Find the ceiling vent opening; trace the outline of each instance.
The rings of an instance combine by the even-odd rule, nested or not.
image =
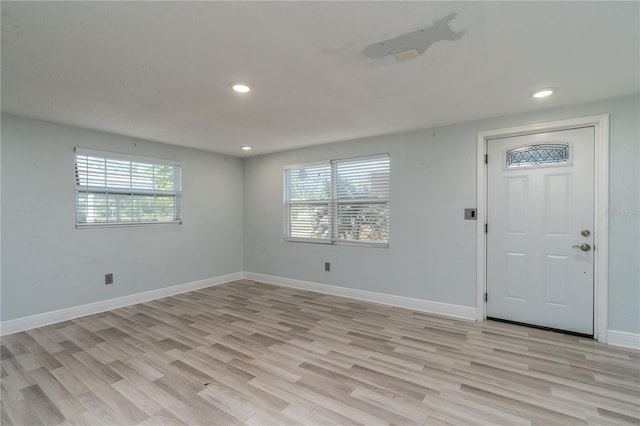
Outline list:
[[[363,50],[363,54],[370,59],[379,59],[390,55],[395,57],[398,62],[419,56],[435,43],[441,41],[456,41],[461,39],[465,33],[464,30],[455,32],[449,25],[456,17],[458,13],[452,13],[429,26],[419,30],[414,31],[380,42],[369,45]]]

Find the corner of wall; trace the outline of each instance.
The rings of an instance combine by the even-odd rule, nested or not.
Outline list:
[[[10,320],[0,323],[0,336],[7,335],[31,329],[70,320],[84,316],[91,315],[103,312],[174,295],[206,288],[223,284],[243,278],[244,274],[240,272],[234,273],[211,278],[139,293],[78,306]]]

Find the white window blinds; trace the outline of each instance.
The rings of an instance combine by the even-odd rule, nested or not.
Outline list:
[[[301,167],[285,170],[285,186],[287,218],[287,238],[300,240],[309,239],[330,242],[332,234],[330,216],[332,191],[331,182],[331,166],[326,164]]]
[[[377,156],[329,161],[330,163],[286,167],[284,172],[285,200],[285,236],[287,240],[333,243],[343,243],[388,246],[389,236],[390,159],[388,154]]]
[[[390,181],[389,156],[357,160],[338,160],[334,162],[336,173],[335,183],[336,189],[336,209],[337,209],[334,238],[352,242],[373,242],[388,243],[389,233],[389,203]]]
[[[76,226],[144,224],[165,223],[181,223],[181,168],[177,163],[161,160],[130,158],[124,155],[85,150],[76,147],[75,155],[76,211]]]

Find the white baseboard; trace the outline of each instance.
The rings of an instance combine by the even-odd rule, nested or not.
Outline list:
[[[422,312],[476,321],[476,308],[412,298],[335,286],[268,275],[249,272],[244,272],[243,278],[275,285],[299,289],[340,296],[382,304],[400,307]]]
[[[63,309],[30,316],[6,321],[0,323],[0,335],[7,335],[27,330],[102,312],[123,307],[171,296],[178,294],[201,289],[241,279],[245,275],[241,272],[234,273],[207,279],[176,285],[92,303]]]
[[[640,350],[640,334],[633,333],[614,330],[607,330],[607,343],[611,345]]]
[[[248,279],[275,285],[306,290],[410,309],[417,311],[470,320],[476,320],[476,308],[367,291],[255,273],[249,272],[237,272],[230,274],[177,285],[97,302],[6,321],[0,323],[0,336],[11,334],[106,311],[201,289],[243,279]],[[607,330],[607,343],[611,345],[640,350],[640,334],[614,330]]]

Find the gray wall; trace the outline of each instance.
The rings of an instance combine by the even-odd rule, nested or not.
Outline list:
[[[639,208],[639,98],[635,96],[596,102],[574,107],[499,118],[406,133],[368,138],[250,158],[244,161],[244,199],[245,213],[244,270],[264,274],[467,306],[476,305],[476,253],[475,222],[463,220],[463,208],[476,205],[476,140],[478,131],[605,113],[611,114],[610,145],[610,232],[609,329],[640,333]],[[384,152],[391,153],[391,241],[388,249],[287,242],[283,241],[282,170],[283,165],[371,154]],[[331,261],[331,272],[324,272],[324,261]]]
[[[243,249],[242,161],[236,158],[65,126],[2,115],[1,191],[2,213],[1,259],[2,271],[1,305],[3,321],[241,271],[243,266]],[[97,229],[76,229],[74,215],[74,146],[181,161],[183,169],[183,225]],[[114,272],[115,284],[104,286],[104,273]]]
[[[204,152],[16,117],[2,116],[1,189],[2,213],[1,262],[2,321],[245,270],[253,272],[467,306],[475,306],[475,222],[462,220],[463,208],[476,206],[476,136],[478,131],[610,112],[611,118],[609,329],[640,333],[640,172],[639,98],[635,96],[566,108],[326,145],[241,160]],[[392,204],[391,243],[389,249],[296,243],[283,241],[282,166],[289,164],[378,153],[390,152],[392,161]],[[183,161],[184,226],[171,226],[75,230],[74,221],[73,146]],[[115,273],[115,285],[105,286],[102,281],[106,272]],[[323,272],[324,261],[332,262],[332,272]]]

